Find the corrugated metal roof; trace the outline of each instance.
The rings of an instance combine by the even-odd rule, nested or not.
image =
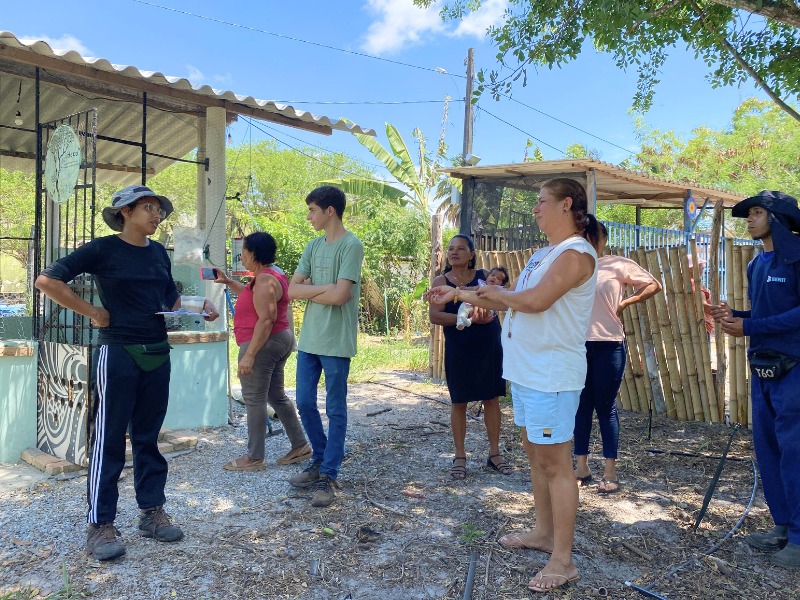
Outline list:
[[[700,200],[710,198],[713,202],[722,198],[725,207],[731,207],[743,200],[746,196],[692,182],[683,182],[658,178],[643,172],[627,170],[609,163],[589,158],[529,162],[499,165],[452,167],[439,169],[454,177],[465,179],[473,178],[486,181],[493,181],[514,187],[531,188],[547,178],[580,174],[594,170],[598,203],[616,203],[637,205],[645,208],[669,206],[682,207],[687,190],[691,190],[694,197]]]
[[[87,58],[74,51],[54,50],[44,41],[21,41],[12,32],[0,31],[0,126],[0,163],[4,168],[32,170],[31,158],[35,156],[35,68],[40,67],[40,122],[45,123],[91,108],[98,108],[98,133],[106,137],[140,142],[142,126],[142,96],[147,93],[147,151],[179,158],[197,147],[199,119],[210,105],[226,108],[229,123],[241,115],[324,134],[331,134],[333,130],[374,135],[375,130],[295,109],[290,106],[201,85],[195,86],[185,78],[169,77],[159,72],[143,71],[133,66],[116,65],[103,58]],[[142,151],[137,146],[99,140],[98,145],[98,179],[126,183],[138,182]],[[150,174],[159,172],[174,162],[170,159],[148,156],[147,165]],[[17,110],[24,116],[21,128],[14,128],[14,118]]]

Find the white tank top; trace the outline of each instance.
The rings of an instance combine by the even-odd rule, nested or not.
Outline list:
[[[555,246],[543,248],[534,253],[518,279],[515,292],[535,287],[555,261],[564,251],[571,250],[589,254],[595,260],[593,275],[581,285],[568,291],[547,310],[540,313],[527,313],[507,310],[502,329],[503,361],[503,377],[510,381],[543,392],[557,392],[583,389],[586,375],[585,336],[591,315],[597,277],[597,257],[594,249],[583,237],[570,237]]]

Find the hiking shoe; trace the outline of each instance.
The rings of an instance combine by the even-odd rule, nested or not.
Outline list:
[[[171,520],[168,514],[164,511],[163,506],[158,506],[151,509],[141,511],[139,522],[139,528],[144,537],[154,538],[159,541],[166,542],[173,542],[181,540],[184,536],[182,530],[177,526],[172,524]]]
[[[765,532],[755,532],[748,535],[745,539],[749,545],[757,549],[768,552],[774,552],[783,549],[788,543],[788,526],[776,526],[772,529]]]
[[[113,523],[105,523],[103,524],[90,524],[87,531],[87,535],[86,552],[92,557],[101,561],[114,559],[123,555],[126,553],[125,547],[119,538],[120,532],[114,527]]]
[[[337,486],[336,481],[326,474],[319,474],[319,478],[313,485],[312,507],[323,507],[331,505],[335,498],[335,490]]]
[[[787,543],[783,549],[770,556],[770,563],[787,568],[794,569],[800,569],[800,544]]]
[[[320,477],[320,472],[319,472],[322,461],[312,461],[304,470],[288,479],[291,486],[298,488],[307,488],[312,486]]]

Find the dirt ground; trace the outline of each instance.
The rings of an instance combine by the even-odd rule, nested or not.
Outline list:
[[[692,529],[731,431],[727,426],[654,419],[649,440],[646,415],[622,413],[619,471],[623,487],[619,494],[602,496],[595,487],[582,488],[574,551],[582,579],[565,589],[537,595],[526,590],[527,582],[546,561],[546,554],[530,550],[506,551],[495,540],[505,533],[530,527],[536,519],[527,462],[511,422],[511,405],[503,404],[505,457],[516,470],[507,477],[483,468],[488,452],[482,418],[469,417],[467,438],[468,476],[464,482],[452,481],[449,471],[452,449],[446,388],[429,384],[417,373],[389,373],[373,382],[351,385],[348,445],[337,502],[327,509],[311,508],[306,492],[293,490],[272,470],[244,475],[235,488],[214,489],[208,466],[230,456],[221,450],[246,435],[240,408],[233,426],[199,431],[200,444],[194,452],[170,459],[170,485],[188,494],[187,507],[176,513],[187,535],[178,545],[159,545],[127,532],[128,556],[112,563],[92,564],[82,553],[82,523],[75,521],[74,545],[58,549],[43,538],[0,555],[1,596],[16,589],[37,590],[41,598],[62,588],[60,597],[127,598],[203,598],[402,599],[431,598],[516,599],[533,597],[575,599],[605,597],[630,599],[646,597],[624,583],[629,581],[669,600],[718,598],[791,599],[800,598],[799,574],[771,566],[765,554],[750,549],[743,541],[744,534],[772,523],[760,492],[736,534],[724,539],[742,517],[753,492],[752,446],[749,431],[737,432],[727,461],[708,509],[695,533]],[[274,478],[282,493],[266,499],[252,492],[249,477]],[[55,494],[58,487],[86,485],[75,481],[49,484],[24,493],[21,501],[36,504],[37,494]],[[602,474],[599,440],[594,436],[591,465],[596,477]],[[471,557],[475,557],[471,595],[465,596]],[[710,557],[703,553],[721,543]]]

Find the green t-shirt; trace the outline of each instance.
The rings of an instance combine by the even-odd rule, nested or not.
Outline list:
[[[358,314],[363,256],[363,245],[354,234],[349,232],[332,243],[327,243],[325,236],[317,238],[308,243],[301,256],[296,272],[311,277],[311,283],[322,285],[336,282],[340,279],[346,279],[354,282],[351,299],[341,306],[320,304],[308,299],[305,311],[298,346],[299,351],[325,356],[352,357],[356,354],[356,341],[358,326]]]

